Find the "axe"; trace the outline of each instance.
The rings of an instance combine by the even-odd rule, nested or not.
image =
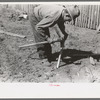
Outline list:
[[[59,68],[61,58],[63,50],[64,45],[65,44],[60,41],[62,40],[60,39],[56,39],[52,41],[51,44],[57,42],[61,42],[61,47],[60,53],[58,58],[57,67],[55,68]],[[42,41],[44,42],[33,43],[20,46],[18,47],[21,48],[31,46],[33,46],[43,44],[50,43],[47,41]]]
[[[42,42],[34,43],[23,45],[19,46],[19,48],[21,48],[25,47],[38,45],[43,44],[50,43],[48,41],[44,41]],[[62,40],[60,39],[56,39],[54,40],[49,44],[51,44],[56,42],[60,42]]]

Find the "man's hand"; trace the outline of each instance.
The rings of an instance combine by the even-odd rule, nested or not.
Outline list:
[[[62,42],[64,40],[59,39],[61,38],[57,39],[51,39],[49,36],[47,39],[48,43],[51,43],[49,44],[57,42]]]
[[[49,37],[47,37],[47,39],[48,43],[52,43],[54,41]]]
[[[58,39],[53,39],[47,36],[46,37],[46,38],[48,42],[49,43],[51,43],[49,44],[56,42],[54,41],[58,42],[56,41],[60,42],[61,47],[64,47],[65,39],[64,35],[63,35]]]
[[[60,37],[59,37],[62,42],[64,39],[64,35],[62,34],[60,34]]]

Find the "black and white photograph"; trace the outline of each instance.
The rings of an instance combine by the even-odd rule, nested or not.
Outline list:
[[[21,3],[17,4],[11,4],[7,3],[9,4],[0,4],[0,82],[11,82],[9,83],[18,82],[22,82],[45,83],[81,83],[99,83],[100,81],[100,5],[82,4],[80,5],[76,3],[75,5],[73,4],[66,3],[48,4],[50,3],[45,4],[41,3],[29,4],[25,4]]]
[[[100,80],[100,2],[33,2],[16,2],[18,3],[10,2],[2,2],[0,5],[0,98],[94,98],[98,98],[100,93],[100,84],[99,86]]]

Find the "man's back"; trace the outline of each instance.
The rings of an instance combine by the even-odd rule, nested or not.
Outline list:
[[[40,5],[36,7],[35,6],[34,11],[37,17],[42,17],[43,18],[47,16],[49,16],[54,17],[56,13],[57,14],[61,14],[61,13],[64,8],[63,6],[55,5]]]

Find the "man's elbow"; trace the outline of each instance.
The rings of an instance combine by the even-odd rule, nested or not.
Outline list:
[[[36,31],[40,33],[44,33],[44,29],[37,25],[35,27]]]
[[[36,24],[35,28],[38,33],[40,30],[43,30],[37,25]]]
[[[39,30],[39,26],[37,24],[35,27],[36,32],[37,31]]]

